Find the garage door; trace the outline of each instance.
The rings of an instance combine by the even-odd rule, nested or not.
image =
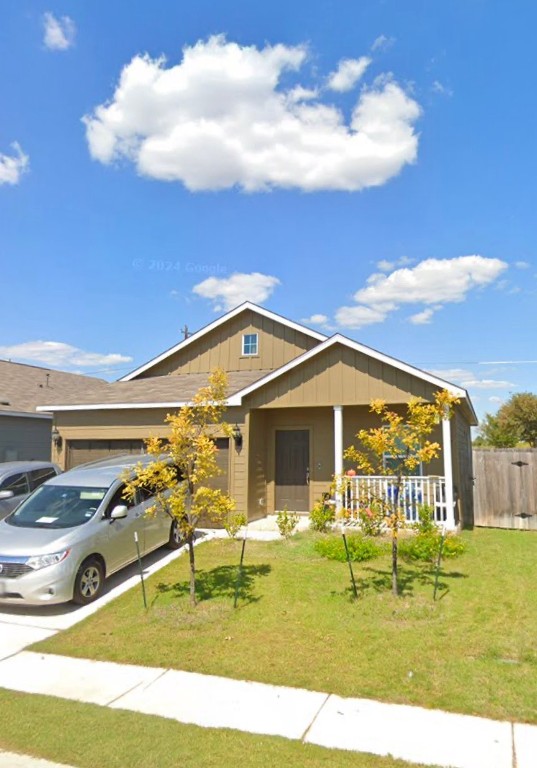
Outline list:
[[[138,454],[143,452],[144,446],[143,440],[70,440],[67,444],[67,464],[66,468],[70,469],[82,464],[107,458],[114,455],[133,454]]]

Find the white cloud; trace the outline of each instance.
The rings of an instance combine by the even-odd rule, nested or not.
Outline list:
[[[382,322],[386,319],[388,313],[378,308],[363,306],[343,306],[336,311],[335,318],[338,325],[347,328],[360,328],[365,326]]]
[[[453,90],[436,79],[433,83],[432,88],[433,92],[449,97],[453,97]]]
[[[403,256],[395,261],[384,260],[380,260],[376,265],[378,269],[382,272],[391,272],[396,267],[401,266],[405,266],[412,263],[412,261],[408,256]]]
[[[22,150],[18,142],[10,144],[14,151],[13,155],[8,155],[0,153],[0,185],[5,184],[15,185],[19,183],[22,174],[28,170],[29,162],[29,158]]]
[[[70,17],[64,16],[60,18],[56,18],[51,12],[46,12],[43,17],[44,33],[44,44],[50,50],[66,50],[74,45],[76,29],[74,22]]]
[[[230,310],[246,301],[250,301],[257,304],[261,304],[269,298],[276,286],[280,284],[280,280],[276,277],[259,273],[234,273],[228,278],[221,278],[211,277],[194,286],[193,291],[197,295],[211,300],[215,311]]]
[[[314,314],[307,318],[302,319],[302,322],[306,324],[318,325],[323,326],[328,322],[328,316],[321,314]]]
[[[459,385],[466,389],[511,389],[517,386],[514,383],[506,380],[482,379],[478,377],[472,372],[468,370],[455,368],[455,369],[429,370],[429,372],[436,376],[445,380]]]
[[[435,311],[435,308],[427,308],[422,311],[413,315],[409,317],[410,322],[417,325],[429,324]]]
[[[414,125],[421,113],[419,105],[392,79],[362,90],[348,122],[340,109],[316,97],[316,88],[304,88],[295,82],[287,88],[279,84],[284,73],[297,73],[307,60],[306,47],[278,45],[258,49],[227,42],[223,36],[216,36],[184,49],[181,64],[167,66],[165,60],[137,55],[124,68],[111,101],[98,106],[84,120],[91,157],[105,164],[124,159],[134,163],[140,174],[161,180],[182,182],[190,191],[227,189],[237,186],[249,192],[280,188],[297,188],[305,191],[326,190],[354,191],[384,184],[417,158],[418,138]]]
[[[87,352],[65,343],[52,341],[39,341],[31,341],[11,346],[0,346],[0,357],[9,360],[13,359],[41,363],[60,368],[70,368],[75,366],[84,368],[97,366],[106,367],[132,361],[133,358],[115,353],[105,354]]]
[[[518,269],[525,270],[531,267],[531,264],[525,261],[516,261],[514,266]]]
[[[390,313],[395,311],[405,304],[422,304],[427,312],[423,311],[413,316],[415,322],[429,322],[433,311],[440,309],[446,303],[457,303],[465,300],[470,290],[491,284],[507,268],[507,264],[498,259],[472,255],[448,259],[428,259],[418,263],[415,267],[398,269],[389,274],[374,273],[366,280],[366,286],[355,293],[353,298],[357,303],[357,307],[343,307],[335,314],[339,324],[349,328],[359,328],[365,325],[384,321]]]
[[[382,51],[386,50],[392,46],[395,42],[395,39],[396,38],[382,34],[376,38],[371,46],[371,51]]]
[[[351,90],[355,85],[363,76],[371,61],[370,57],[362,57],[358,59],[344,59],[339,62],[337,70],[329,75],[327,81],[327,87],[333,91],[344,92]]]

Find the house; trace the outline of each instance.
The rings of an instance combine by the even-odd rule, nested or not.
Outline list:
[[[412,396],[430,400],[437,390],[446,388],[461,400],[452,419],[442,422],[433,437],[443,445],[441,457],[426,467],[427,478],[436,478],[436,502],[444,508],[443,521],[451,528],[460,520],[471,522],[472,509],[471,426],[478,422],[466,391],[434,376],[338,334],[329,337],[247,301],[119,380],[85,397],[50,398],[39,410],[53,411],[55,427],[61,437],[54,458],[64,468],[115,452],[139,450],[149,435],[166,436],[168,429],[164,422],[166,414],[185,405],[217,366],[227,371],[229,385],[226,418],[234,427],[235,438],[218,438],[219,458],[223,473],[219,481],[235,497],[238,509],[253,520],[283,508],[307,513],[318,498],[329,489],[333,476],[344,471],[343,449],[352,443],[357,430],[376,424],[368,406],[373,398],[382,398],[394,407],[403,406]]]
[[[107,384],[103,380],[97,378],[8,361],[0,360],[0,462],[19,460],[39,460],[48,461],[51,457],[51,435],[53,419],[52,414],[45,412],[37,413],[35,408],[52,399],[58,400],[74,395],[78,398]]]

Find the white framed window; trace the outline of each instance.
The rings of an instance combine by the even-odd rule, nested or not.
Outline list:
[[[258,350],[259,346],[258,341],[258,333],[253,333],[249,334],[244,334],[242,338],[242,356],[253,356],[258,355]]]
[[[406,449],[404,445],[398,441],[396,447],[397,453],[393,454],[387,453],[383,453],[383,466],[386,471],[391,471],[395,475],[402,459],[406,454]],[[419,476],[423,474],[423,466],[421,462],[412,470],[406,470],[403,474],[410,476]]]

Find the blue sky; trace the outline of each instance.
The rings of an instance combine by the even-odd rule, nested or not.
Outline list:
[[[374,0],[252,3],[248,0],[198,0],[190,5],[169,0],[155,2],[1,0],[0,11],[0,195],[2,298],[0,305],[0,357],[117,378],[180,340],[183,325],[196,330],[245,298],[329,334],[338,332],[469,388],[477,413],[492,412],[513,392],[536,389],[533,332],[537,288],[536,153],[537,113],[534,42],[537,8],[528,0],[509,3],[490,0]]]

